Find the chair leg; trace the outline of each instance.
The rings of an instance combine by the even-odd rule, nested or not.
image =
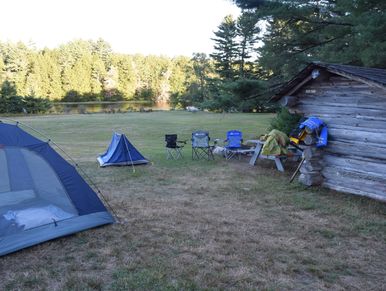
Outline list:
[[[203,159],[210,160],[214,160],[214,156],[210,148],[192,148],[192,160],[198,160]]]
[[[181,158],[182,159],[183,158],[182,154],[182,150],[181,152],[180,148],[176,148],[176,159],[180,159]]]
[[[192,160],[198,160],[200,159],[199,150],[196,148],[192,148]]]
[[[235,152],[228,150],[226,150],[226,160],[229,160],[233,158],[236,154]]]
[[[169,148],[167,148],[166,151],[166,159],[170,160],[174,160],[181,159],[183,158],[182,153],[182,151],[178,148],[173,149]]]

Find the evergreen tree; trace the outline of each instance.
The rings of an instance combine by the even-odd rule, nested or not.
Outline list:
[[[358,0],[354,1],[348,0],[323,0],[317,1],[295,0],[291,1],[281,0],[250,1],[246,0],[234,0],[241,7],[248,8],[250,12],[254,11],[259,19],[267,22],[267,30],[263,38],[264,46],[259,50],[261,55],[259,62],[265,70],[267,76],[276,77],[282,81],[289,79],[309,62],[314,60],[363,66],[380,67],[386,67],[386,12],[386,2],[382,0]]]
[[[218,30],[214,32],[216,37],[211,39],[215,42],[214,48],[215,52],[210,55],[214,60],[216,70],[221,77],[229,80],[233,80],[236,74],[235,71],[235,65],[238,55],[238,45],[236,41],[237,31],[236,22],[230,14],[224,18],[223,22],[219,25]]]
[[[239,49],[239,77],[242,78],[246,77],[246,68],[248,61],[256,50],[256,43],[258,42],[259,38],[260,29],[257,24],[258,20],[255,13],[249,12],[243,12],[239,17],[237,21],[237,34],[239,39],[238,43]],[[253,66],[252,62],[249,62],[249,70],[253,73]]]

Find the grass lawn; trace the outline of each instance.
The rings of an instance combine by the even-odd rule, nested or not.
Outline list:
[[[178,133],[180,139],[189,139],[193,129],[208,129],[212,138],[224,138],[227,129],[241,129],[248,140],[265,132],[272,114],[220,114],[176,112],[141,113],[25,117],[18,119],[46,133],[66,150],[97,183],[120,218],[121,223],[94,229],[32,247],[0,258],[0,290],[26,289],[51,290],[173,290],[210,289],[273,290],[293,289],[313,290],[317,289],[386,290],[386,204],[364,198],[317,188],[306,188],[296,183],[288,184],[290,170],[283,174],[277,171],[271,161],[260,162],[254,167],[248,166],[248,160],[225,161],[219,157],[214,161],[192,161],[189,144],[184,150],[184,160],[165,161],[164,133]],[[151,165],[137,167],[134,174],[129,167],[99,168],[95,157],[107,148],[113,130],[123,131],[140,151],[152,161]]]

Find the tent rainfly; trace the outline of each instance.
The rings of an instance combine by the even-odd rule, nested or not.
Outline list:
[[[111,142],[106,152],[98,157],[97,159],[101,167],[110,166],[116,166],[133,165],[146,164],[149,162],[130,142],[125,135],[114,132],[112,138]]]
[[[74,167],[70,164],[50,146],[49,142],[45,142],[31,135],[16,125],[0,122],[0,256],[46,241],[102,225],[113,223],[114,219],[97,195],[79,174]]]

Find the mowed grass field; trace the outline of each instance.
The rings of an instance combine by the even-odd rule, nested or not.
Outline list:
[[[72,156],[100,188],[118,216],[120,223],[97,228],[41,244],[0,258],[0,290],[222,290],[226,289],[243,290],[386,290],[386,204],[364,198],[318,188],[306,188],[297,183],[288,184],[294,166],[284,173],[277,172],[272,161],[259,161],[255,167],[248,166],[248,159],[225,161],[219,156],[213,161],[192,161],[190,144],[184,147],[184,160],[171,161],[165,160],[164,133],[177,133],[180,139],[190,139],[192,130],[207,129],[212,138],[224,138],[228,129],[241,129],[247,139],[254,138],[265,132],[273,115],[266,114],[222,114],[175,112],[155,112],[151,113],[103,114],[23,117],[18,120],[46,133]],[[113,130],[125,132],[132,143],[153,163],[145,166],[137,166],[134,174],[130,167],[99,168],[96,157],[108,147]]]

